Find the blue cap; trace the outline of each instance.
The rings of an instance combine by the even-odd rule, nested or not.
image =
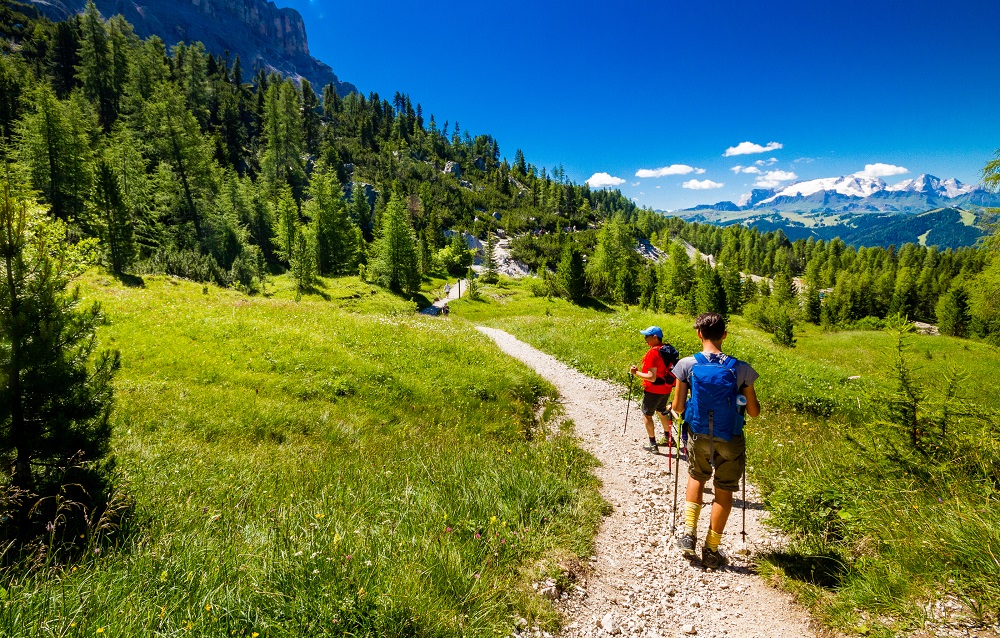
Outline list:
[[[661,340],[663,339],[663,333],[659,326],[651,326],[639,332],[644,336],[655,336]]]

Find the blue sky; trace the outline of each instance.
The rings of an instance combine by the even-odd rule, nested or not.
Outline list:
[[[950,1],[691,0],[596,2],[592,1],[422,2],[387,0],[376,3],[336,0],[278,0],[277,5],[297,8],[305,18],[312,55],[330,64],[341,79],[390,99],[395,91],[407,93],[442,125],[446,119],[473,134],[492,133],[509,159],[519,147],[536,167],[562,165],[575,183],[604,172],[641,205],[666,210],[738,198],[757,184],[777,185],[868,170],[891,183],[926,173],[973,183],[1000,144],[1000,66],[995,56],[1000,0]]]

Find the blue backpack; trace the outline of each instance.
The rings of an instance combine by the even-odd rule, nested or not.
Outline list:
[[[685,410],[685,420],[694,434],[704,434],[727,441],[742,435],[745,418],[737,408],[738,385],[735,367],[738,363],[737,358],[729,356],[723,363],[712,362],[700,352],[693,355],[697,363],[692,367],[689,380],[691,388],[691,399]]]

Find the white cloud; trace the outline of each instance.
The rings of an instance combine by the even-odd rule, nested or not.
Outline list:
[[[641,182],[637,182],[639,181],[632,183],[631,182],[631,186],[635,187],[636,186],[640,186]]]
[[[774,188],[778,186],[783,182],[799,179],[794,172],[788,171],[774,170],[776,171],[769,171],[763,174],[755,181],[754,186],[764,188]]]
[[[613,186],[619,186],[627,181],[623,179],[613,176],[606,172],[599,172],[591,176],[586,182],[590,187],[597,188],[601,188]]]
[[[802,157],[794,160],[793,159],[793,163],[813,163],[815,160],[815,158],[807,157]]]
[[[697,190],[704,190],[721,188],[725,184],[716,182],[706,179],[701,181],[693,179],[682,183],[682,187],[686,189]]]
[[[882,163],[866,164],[864,170],[853,174],[857,177],[861,177],[876,178],[903,174],[909,172],[908,168]]]
[[[777,158],[772,157],[764,161],[763,159],[755,161],[755,165],[760,166],[770,166],[775,164],[778,162]]]
[[[765,147],[758,144],[746,141],[734,147],[730,147],[725,151],[724,156],[727,157],[741,155],[754,154],[763,153],[784,148],[783,144],[775,142],[769,142]]]
[[[738,165],[730,168],[730,170],[737,174],[741,173],[754,174],[759,174],[762,172],[757,167],[753,166],[746,167]]]
[[[695,170],[695,174],[702,174],[706,173],[706,169],[700,168],[696,168]]]
[[[697,168],[686,165],[678,164],[672,165],[655,169],[641,169],[636,172],[635,176],[641,178],[657,178],[670,175],[686,175],[692,173],[700,174],[706,171],[703,169]]]

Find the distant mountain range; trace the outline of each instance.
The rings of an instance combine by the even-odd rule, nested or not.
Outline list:
[[[952,179],[942,180],[932,175],[925,174],[889,186],[883,179],[854,175],[808,180],[777,189],[754,189],[736,203],[729,201],[699,206],[673,213],[687,220],[723,225],[739,223],[767,231],[781,229],[792,239],[812,237],[827,239],[838,237],[854,245],[887,245],[909,242],[955,248],[974,244],[984,233],[984,218],[989,215],[984,209],[1000,207],[1000,195]]]
[[[202,41],[210,52],[221,55],[228,51],[231,57],[239,56],[247,77],[257,67],[275,71],[284,75],[309,79],[318,94],[328,83],[333,83],[341,95],[357,90],[354,85],[340,81],[331,67],[310,55],[303,18],[292,8],[279,8],[272,2],[264,0],[95,0],[96,6],[106,19],[120,13],[135,27],[136,34],[143,38],[153,35],[160,37],[169,47],[179,42]],[[41,13],[54,20],[63,20],[84,10],[87,0],[29,0]]]

